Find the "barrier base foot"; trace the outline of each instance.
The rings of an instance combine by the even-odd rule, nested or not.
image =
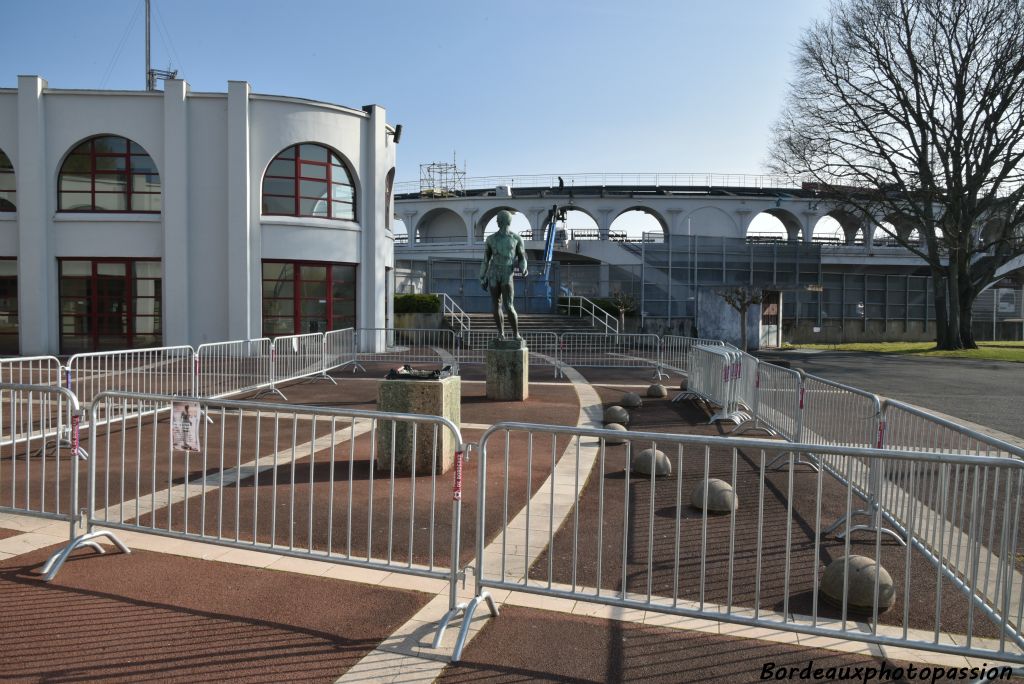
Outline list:
[[[266,396],[279,396],[282,400],[287,401],[287,397],[278,389],[275,387],[267,388],[261,390],[250,398],[252,400],[260,399]]]
[[[716,413],[709,418],[709,424],[712,424],[721,421],[733,422],[739,425],[752,420],[749,414],[737,411],[735,412],[728,412],[723,410]]]
[[[331,382],[332,384],[337,385],[337,381],[331,376],[325,372],[321,372],[315,379],[327,380]]]
[[[468,639],[468,635],[473,616],[477,607],[481,601],[486,601],[492,617],[498,617],[499,611],[494,602],[493,598],[489,592],[485,591],[478,596],[475,596],[464,608],[463,621],[452,655],[451,662],[459,662],[466,643]],[[439,643],[442,632],[439,630],[438,638],[435,642],[435,649]],[[457,606],[456,611],[460,610]]]
[[[868,532],[890,536],[899,542],[901,546],[906,546],[906,542],[898,532],[889,528],[875,524],[873,519],[870,523],[853,525],[848,529],[851,535],[855,532]],[[876,511],[865,509],[858,509],[846,515],[843,515],[827,528],[821,532],[822,536],[829,535],[849,520],[851,521],[856,516],[860,515],[875,518],[877,514]],[[846,537],[846,532],[845,530],[836,535],[836,539],[842,539]]]
[[[788,456],[794,452],[789,451],[781,453],[766,465],[766,469],[775,470],[782,470],[788,463]],[[793,466],[801,465],[805,465],[815,472],[819,472],[820,468],[817,463],[812,460],[805,460],[803,452],[796,452],[793,462]]]
[[[738,424],[730,431],[729,435],[742,435],[749,431],[760,430],[771,436],[778,436],[777,432],[757,419],[753,418],[744,421]]]
[[[42,569],[43,580],[49,582],[53,579],[71,553],[80,548],[84,547],[91,548],[99,554],[104,554],[105,550],[96,540],[103,537],[108,538],[122,553],[131,554],[130,549],[111,531],[102,530],[86,533],[75,538],[65,548],[51,556],[44,565]]]

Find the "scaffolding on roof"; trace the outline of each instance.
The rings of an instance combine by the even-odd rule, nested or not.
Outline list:
[[[465,182],[466,176],[465,161],[461,171],[457,165],[453,154],[453,163],[437,162],[420,165],[420,197],[444,197],[461,196],[465,194]]]

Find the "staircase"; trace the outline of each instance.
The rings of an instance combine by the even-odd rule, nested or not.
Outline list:
[[[552,314],[525,314],[519,313],[518,318],[520,333],[531,332],[554,332],[560,334],[564,332],[589,333],[605,332],[592,326],[590,317],[583,317]],[[466,315],[470,320],[470,328],[474,331],[497,331],[492,314],[486,313],[472,313]],[[458,324],[451,316],[445,315],[446,326],[458,331]],[[511,336],[511,325],[506,318],[505,324],[506,334]]]

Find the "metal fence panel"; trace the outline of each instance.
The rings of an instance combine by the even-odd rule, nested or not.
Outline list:
[[[647,334],[563,333],[560,338],[560,360],[568,366],[578,367],[619,368],[652,368],[658,371],[660,360],[660,341],[657,335]]]
[[[223,397],[273,386],[272,362],[272,344],[269,338],[254,339],[204,344],[199,346],[196,353],[196,395],[207,397]]]
[[[827,447],[827,460],[848,477],[841,481],[824,470],[809,474],[795,469],[795,452],[823,449],[820,445],[708,436],[632,432],[624,446],[613,446],[623,434],[608,430],[500,422],[485,433],[480,441],[477,530],[484,530],[487,516],[502,515],[501,533],[489,545],[478,535],[475,597],[467,608],[466,626],[479,604],[486,601],[497,616],[490,590],[497,589],[798,633],[1020,663],[1024,663],[1024,636],[1020,630],[1024,593],[1017,554],[1022,545],[1021,502],[1024,495],[1024,460],[844,447]],[[824,527],[825,510],[840,510],[848,521],[858,500],[852,463],[877,460],[887,489],[898,489],[908,510],[901,519],[877,508],[875,534],[865,542],[829,537]],[[822,555],[838,558],[856,553],[870,555],[885,566],[895,582],[890,594],[876,577],[865,599],[855,599],[853,572],[841,573],[830,604],[823,597]],[[519,512],[509,510],[508,473],[546,461],[550,450],[553,473],[540,492]],[[727,482],[741,502],[728,516],[711,514],[699,502],[708,500],[712,478]],[[633,466],[647,448],[662,450],[671,474],[639,474]],[[909,545],[882,544],[881,519],[899,526]],[[786,473],[772,473],[767,462],[788,455]],[[1001,513],[961,525],[986,506]],[[453,659],[459,659],[468,629],[462,628]],[[556,439],[568,441],[555,468]],[[953,614],[967,617],[956,621],[958,634],[949,639]],[[567,492],[566,506],[554,503],[555,491]],[[950,539],[963,550],[950,556]],[[957,493],[942,483],[957,480]]]
[[[93,399],[92,423],[101,415],[122,417],[90,432],[88,529],[68,550],[93,538],[96,526],[158,535],[447,580],[450,586],[450,619],[459,609],[455,603],[455,575],[460,563],[462,440],[458,427],[442,417],[219,399],[194,400],[199,410],[188,412],[169,395],[106,392]],[[67,553],[46,572],[53,577]],[[211,416],[212,421],[193,420],[198,415]]]
[[[724,342],[716,340],[708,340],[699,338],[676,336],[661,336],[661,366],[664,370],[673,372],[679,375],[686,375],[688,371],[690,362],[690,353],[695,346],[725,346]]]
[[[324,333],[324,368],[325,372],[352,364],[354,372],[356,361],[356,335],[353,327],[339,330],[335,330]]]
[[[768,427],[776,433],[790,441],[800,441],[802,421],[801,380],[799,372],[761,361],[757,368],[757,404],[754,417],[759,423]]]
[[[0,388],[0,511],[71,521],[75,513],[80,458],[85,455],[79,444],[79,425],[81,414],[78,401],[74,394],[65,388],[48,386],[1,383]]]
[[[34,357],[22,357],[0,358],[0,383],[31,385],[64,386],[63,368],[59,360],[53,356],[36,356]]]
[[[96,396],[105,391],[151,392],[173,395],[190,396],[195,394],[194,379],[194,364],[195,352],[191,346],[173,346],[169,347],[76,354],[67,363],[67,388],[74,392],[84,407],[88,406]]]
[[[274,338],[272,345],[273,377],[275,384],[307,377],[324,374],[324,333],[307,333]]]
[[[559,341],[558,334],[553,332],[527,331],[521,334],[529,353],[529,363],[531,367],[546,366],[553,368],[557,377],[559,361]],[[457,335],[455,340],[459,365],[481,365],[486,363],[486,353],[488,346],[492,340],[498,339],[499,335],[497,331],[474,330],[469,330]]]
[[[452,366],[454,372],[458,372],[458,359],[456,355],[456,335],[452,330],[427,329],[358,328],[355,336],[358,361],[362,363],[380,362],[395,365],[411,364],[440,365]]]

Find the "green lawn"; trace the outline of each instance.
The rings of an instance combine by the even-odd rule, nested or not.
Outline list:
[[[901,342],[826,344],[802,344],[786,345],[787,349],[812,349],[871,352],[898,354],[911,354],[919,356],[934,356],[939,357],[1024,362],[1024,342],[979,342],[979,349],[950,351],[944,350],[936,350],[934,342]]]

